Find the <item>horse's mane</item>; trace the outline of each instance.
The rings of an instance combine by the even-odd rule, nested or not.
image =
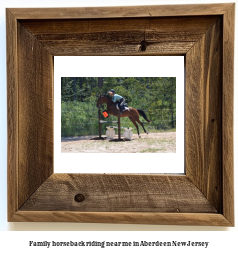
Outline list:
[[[107,94],[103,94],[105,95],[101,95],[101,97],[106,98],[111,102],[114,103],[112,100],[112,98]]]
[[[109,99],[113,100],[112,99],[108,94],[103,94],[105,95],[101,95],[101,97]]]

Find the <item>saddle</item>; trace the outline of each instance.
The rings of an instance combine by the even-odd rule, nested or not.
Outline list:
[[[123,106],[122,111],[124,111],[128,110],[129,111],[128,103],[127,105],[126,102]],[[119,111],[119,106],[120,105],[116,104],[116,107]]]

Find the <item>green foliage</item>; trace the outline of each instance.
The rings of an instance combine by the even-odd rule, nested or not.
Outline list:
[[[96,106],[97,98],[99,94],[106,94],[110,89],[114,89],[117,93],[124,97],[129,106],[142,109],[146,112],[148,118],[153,121],[150,124],[145,122],[146,129],[152,132],[174,128],[176,127],[176,78],[172,77],[161,77],[157,78],[153,77],[103,77],[104,84],[102,90],[98,86],[98,77],[61,77],[61,135],[64,136],[91,135],[98,135],[98,112]],[[137,133],[133,124],[128,118],[121,118],[121,126],[130,127],[134,128],[133,132]],[[117,120],[116,117],[110,117],[109,120]],[[143,128],[139,127],[141,132]],[[141,116],[141,120],[145,121]],[[102,128],[106,130],[106,126]],[[103,106],[106,110],[106,105]],[[102,119],[104,119],[102,114]]]

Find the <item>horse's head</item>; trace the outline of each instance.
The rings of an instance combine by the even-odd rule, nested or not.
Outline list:
[[[101,107],[102,104],[108,101],[108,99],[110,99],[108,95],[100,95],[98,98],[96,106],[97,106],[97,108]]]
[[[102,95],[99,95],[96,106],[97,108],[102,107],[100,106],[104,103],[104,99]]]

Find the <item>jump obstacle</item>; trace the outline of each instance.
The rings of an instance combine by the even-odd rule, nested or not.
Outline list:
[[[99,136],[97,137],[92,138],[89,140],[105,140],[106,138],[107,137],[102,137],[101,134],[101,121],[100,123],[101,119],[101,115],[100,108],[98,108],[98,112],[99,126]]]
[[[106,134],[107,138],[111,138],[114,139],[115,134],[115,130],[113,129],[118,129],[118,126],[108,126],[106,127],[107,129]],[[131,140],[133,134],[132,131],[133,128],[123,127],[120,128],[123,129],[124,129],[124,134],[122,135],[126,138]]]
[[[99,131],[99,136],[97,137],[92,138],[89,140],[105,140],[106,138],[107,137],[102,137],[101,132],[101,124],[109,122],[116,123],[119,125],[117,126],[118,127],[114,126],[112,127],[114,128],[118,128],[118,137],[117,139],[113,139],[109,140],[109,142],[113,142],[126,141],[131,141],[131,139],[129,138],[121,138],[121,129],[129,129],[125,127],[121,127],[120,124],[120,112],[118,109],[118,120],[116,121],[105,121],[101,120],[101,112],[99,107],[98,109]],[[132,129],[131,127],[130,130]]]

